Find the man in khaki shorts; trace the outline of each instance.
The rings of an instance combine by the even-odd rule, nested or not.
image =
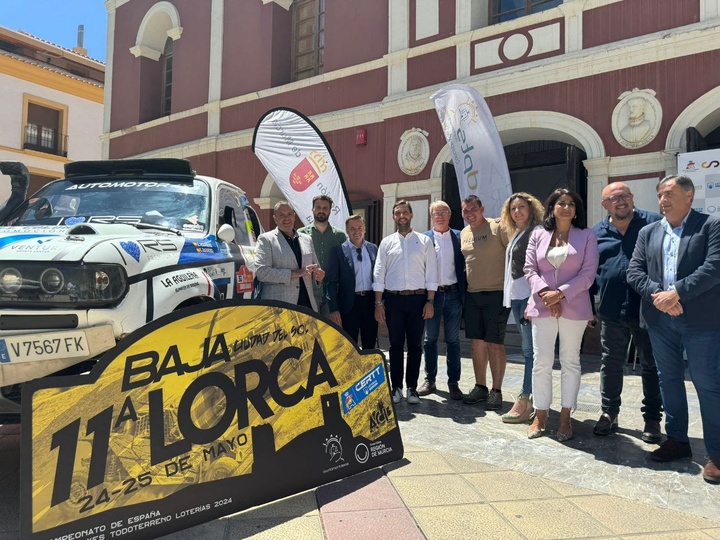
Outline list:
[[[472,356],[476,385],[463,399],[464,403],[471,404],[486,402],[486,410],[499,410],[502,406],[501,388],[506,366],[506,354],[504,341],[509,309],[503,306],[504,260],[508,239],[499,219],[486,219],[483,214],[484,208],[479,198],[473,194],[462,200],[462,216],[468,224],[461,232],[460,239],[462,252],[465,258],[467,281],[467,289],[464,306],[465,335],[471,340]],[[492,379],[492,388],[488,390],[485,377],[489,363]]]

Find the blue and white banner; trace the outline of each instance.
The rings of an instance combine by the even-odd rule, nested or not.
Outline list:
[[[482,202],[487,217],[499,217],[504,202],[512,193],[510,177],[502,143],[491,113],[481,94],[474,89],[462,84],[452,84],[446,86],[431,96],[452,154],[459,186],[460,199],[473,195],[478,196]]]
[[[318,195],[325,194],[332,198],[333,204],[329,221],[335,227],[345,231],[345,220],[351,214],[351,209],[340,170],[326,141],[315,125],[306,117],[297,111],[286,108],[277,108],[266,112],[257,123],[253,139],[252,149],[292,206],[300,219],[306,225],[313,221],[312,208],[312,199]]]
[[[685,153],[681,153],[677,157],[678,174],[685,175],[694,181],[695,193],[693,204],[693,209],[715,216],[720,216],[720,149],[709,150]]]

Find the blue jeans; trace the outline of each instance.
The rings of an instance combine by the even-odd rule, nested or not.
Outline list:
[[[521,390],[521,394],[528,395],[532,394],[533,347],[532,334],[532,327],[529,320],[524,318],[524,312],[529,299],[525,299],[511,300],[511,310],[519,333],[521,337],[521,346],[525,362],[523,381]]]
[[[441,319],[444,319],[444,332],[447,351],[446,358],[447,366],[448,384],[458,383],[461,372],[460,337],[459,336],[462,313],[462,296],[463,292],[457,289],[444,292],[437,292],[434,298],[434,317],[426,321],[426,327],[424,341],[425,367],[425,374],[428,381],[435,382],[437,373],[438,343]]]
[[[683,442],[688,442],[688,409],[684,378],[685,364],[683,357],[683,348],[686,353],[690,377],[696,389],[699,402],[706,450],[708,455],[714,460],[720,459],[720,382],[720,333],[716,330],[701,330],[690,326],[686,321],[684,316],[672,317],[663,313],[655,324],[648,329],[660,379],[660,386],[666,417],[666,432],[668,437]]]

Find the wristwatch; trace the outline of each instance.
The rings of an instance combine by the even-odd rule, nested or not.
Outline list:
[[[382,300],[380,301],[375,301],[375,303],[374,303],[376,307],[379,306],[380,306],[384,305],[384,301]]]
[[[434,299],[426,299],[426,303],[433,305],[434,305]]]

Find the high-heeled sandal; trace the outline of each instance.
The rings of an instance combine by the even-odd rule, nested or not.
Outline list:
[[[501,419],[503,423],[516,424],[523,423],[532,419],[534,412],[532,397],[524,394],[521,394],[510,411],[502,416]],[[517,410],[523,406],[523,412],[518,414]]]
[[[571,428],[569,433],[565,433],[561,432],[558,429],[557,434],[557,438],[558,442],[565,442],[570,440],[573,439],[573,433],[572,428]]]
[[[548,410],[535,410],[535,417],[532,423],[528,428],[527,433],[528,439],[533,439],[538,438],[543,436],[545,432],[548,415]]]
[[[538,438],[543,436],[546,430],[545,425],[537,425],[533,422],[527,429],[527,435],[529,439],[533,439]]]

